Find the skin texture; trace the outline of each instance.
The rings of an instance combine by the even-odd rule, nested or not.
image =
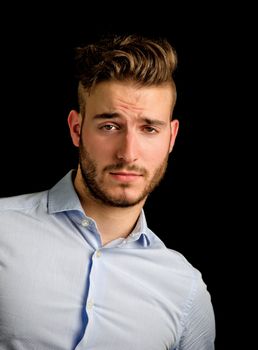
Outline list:
[[[132,83],[112,81],[97,84],[90,94],[86,94],[86,112],[84,117],[72,109],[69,115],[68,122],[72,139],[75,146],[79,148],[80,160],[75,180],[75,187],[87,215],[91,215],[102,228],[102,240],[107,232],[108,217],[113,219],[112,226],[115,222],[114,217],[121,223],[124,218],[126,222],[119,237],[128,235],[135,223],[149,193],[155,188],[162,178],[166,170],[168,157],[173,148],[177,133],[179,124],[177,120],[171,120],[172,107],[174,103],[170,85],[139,87]],[[107,223],[103,218],[107,213]]]

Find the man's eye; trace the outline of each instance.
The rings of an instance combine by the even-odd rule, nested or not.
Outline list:
[[[105,124],[107,125],[104,125],[100,128],[107,131],[112,131],[117,129],[118,128],[114,125],[110,124]]]
[[[159,132],[154,128],[149,126],[145,126],[147,127],[144,127],[145,132],[152,134]]]

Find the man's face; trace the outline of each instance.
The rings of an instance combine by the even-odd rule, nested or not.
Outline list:
[[[80,169],[85,188],[85,192],[105,204],[117,207],[129,207],[145,201],[146,197],[158,185],[166,170],[169,153],[172,149],[178,129],[178,120],[170,121],[171,109],[173,104],[171,86],[153,87],[137,87],[132,84],[117,82],[105,82],[97,85],[86,99],[86,114],[80,127],[79,145],[80,161]]]

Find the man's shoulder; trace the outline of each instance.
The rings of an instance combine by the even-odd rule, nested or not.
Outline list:
[[[0,198],[0,213],[2,213],[8,211],[28,211],[39,206],[42,202],[46,202],[47,196],[48,191],[42,191],[40,192],[30,193],[17,195],[9,197],[6,197]]]
[[[176,250],[166,247],[164,254],[165,254],[167,259],[170,261],[172,268],[178,271],[182,270],[186,273],[192,276],[196,276],[195,277],[199,274],[199,272],[191,263],[187,258],[187,257],[180,252]]]
[[[182,274],[191,278],[196,278],[200,277],[200,273],[190,262],[185,255],[177,250],[170,248],[153,232],[149,229],[149,236],[152,242],[150,252],[150,258],[155,260],[159,262],[164,268],[169,269],[171,273]]]

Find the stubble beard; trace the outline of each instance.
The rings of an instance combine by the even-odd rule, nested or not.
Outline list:
[[[91,195],[96,200],[108,206],[126,208],[135,206],[147,198],[148,195],[159,185],[165,174],[168,162],[169,152],[165,158],[155,171],[151,179],[147,183],[142,192],[136,197],[132,199],[129,199],[125,190],[131,186],[131,184],[119,184],[120,188],[124,189],[123,193],[119,195],[113,195],[106,190],[102,179],[98,180],[97,165],[95,161],[90,156],[82,140],[80,140],[79,151],[79,163],[81,172],[85,187],[85,191]],[[135,171],[140,173],[146,179],[150,178],[146,169],[138,167],[134,165],[129,165],[124,162],[119,163],[110,165],[105,167],[102,171],[103,174],[108,171],[120,170]]]

